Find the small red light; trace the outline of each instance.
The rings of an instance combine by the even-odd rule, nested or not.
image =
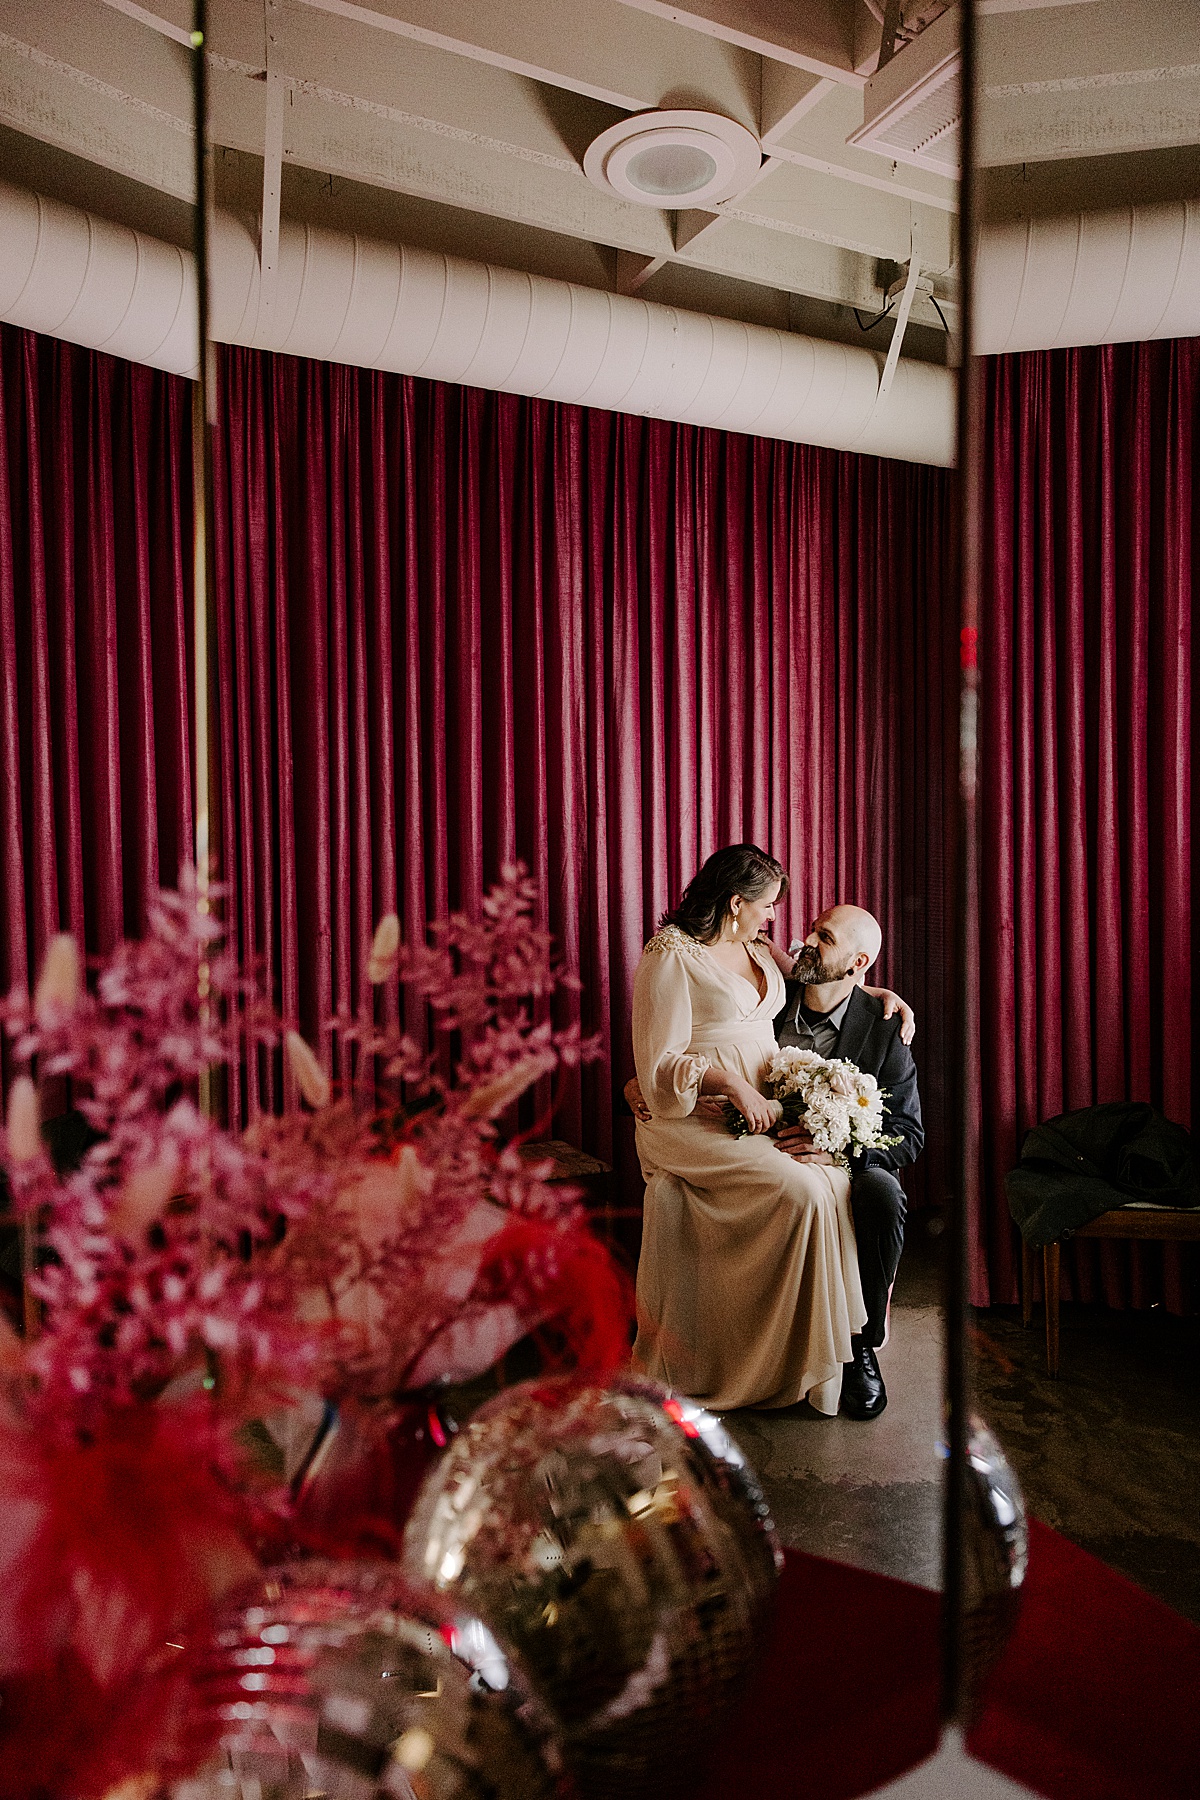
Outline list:
[[[669,1398],[663,1402],[663,1409],[679,1426],[686,1437],[696,1438],[700,1435],[698,1427],[690,1420],[685,1419],[682,1409],[678,1401]]]

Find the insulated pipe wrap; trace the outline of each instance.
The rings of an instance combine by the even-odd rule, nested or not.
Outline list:
[[[211,319],[214,339],[317,359],[383,369],[684,422],[947,465],[954,451],[954,378],[946,369],[900,361],[891,393],[877,405],[882,360],[875,352],[703,315],[429,252],[388,245],[285,221],[281,224],[277,273],[270,297],[262,295],[256,238],[242,221],[221,213],[213,221]],[[196,373],[194,266],[189,253],[1,183],[0,226],[8,250],[0,271],[0,317],[188,376]]]
[[[981,354],[1200,335],[1200,201],[1181,201],[1046,219],[1028,220],[987,228],[979,237],[975,278],[976,305],[975,344]]]
[[[192,258],[172,245],[26,190],[0,183],[0,236],[6,246],[0,262],[0,316],[8,322],[181,373],[194,373],[197,321]]]

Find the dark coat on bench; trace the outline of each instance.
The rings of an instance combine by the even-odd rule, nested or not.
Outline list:
[[[1120,1101],[1064,1114],[1032,1128],[1025,1137],[1019,1165],[1004,1177],[1010,1211],[1027,1244],[1054,1243],[1105,1212],[1137,1200],[1163,1207],[1200,1207],[1200,1185],[1189,1133],[1144,1102]]]

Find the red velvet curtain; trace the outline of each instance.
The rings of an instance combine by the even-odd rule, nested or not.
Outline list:
[[[853,896],[881,914],[887,937],[879,972],[914,1000],[931,1141],[914,1190],[943,1196],[949,1023],[947,758],[952,754],[951,613],[944,602],[945,477],[929,470],[236,351],[223,357],[216,503],[222,872],[233,881],[239,947],[268,961],[285,1011],[315,1037],[363,992],[363,949],[378,913],[396,904],[410,933],[455,904],[471,905],[505,859],[522,856],[539,880],[551,929],[582,977],[581,1017],[613,1051],[565,1094],[555,1129],[609,1158],[614,1152],[613,1088],[629,1073],[628,993],[641,942],[700,860],[720,842],[747,836],[772,846],[796,883],[782,927],[798,931],[826,900]],[[0,604],[3,608],[3,983],[25,980],[51,930],[67,925],[95,951],[141,926],[144,897],[190,850],[189,391],[182,382],[6,328],[0,442]]]
[[[1200,942],[1191,907],[1198,845],[1191,774],[1197,550],[1193,530],[1200,483],[1200,339],[997,358],[986,365],[987,590],[982,601],[982,986],[985,1197],[975,1274],[977,1300],[1016,1298],[1015,1240],[1000,1181],[1029,1125],[1061,1111],[1126,1097],[1150,1100],[1186,1126],[1198,1117],[1194,971]],[[1177,1250],[1085,1240],[1064,1257],[1064,1292],[1121,1305],[1185,1304],[1184,1262]]]
[[[172,885],[191,850],[190,395],[187,383],[0,324],[0,992],[27,982],[51,933],[68,928],[94,953],[143,928],[145,895],[161,880]]]
[[[523,855],[543,885],[549,922],[583,975],[582,1016],[612,1043],[614,1083],[628,1071],[626,996],[641,939],[702,855],[725,838],[756,836],[793,870],[792,930],[831,894],[852,894],[880,912],[888,932],[881,972],[918,1004],[923,1088],[935,1133],[916,1190],[943,1195],[953,1002],[947,910],[952,627],[941,568],[948,486],[927,470],[232,351],[224,359],[218,505],[224,869],[236,880],[239,942],[269,957],[285,1008],[313,1032],[362,991],[361,948],[379,911],[397,903],[408,927],[475,895],[507,855]],[[983,630],[985,1157],[976,1298],[1015,1296],[1015,1245],[1000,1185],[1027,1125],[1058,1110],[1120,1095],[1147,1096],[1188,1124],[1194,1114],[1191,733],[1197,343],[1189,342],[1003,359],[987,367],[988,582]],[[188,390],[152,372],[6,328],[0,329],[0,881],[0,983],[24,981],[51,930],[69,924],[94,950],[139,927],[147,888],[171,877],[190,843]],[[1078,1246],[1074,1291],[1118,1303],[1184,1302],[1180,1258],[1107,1244]],[[566,1097],[558,1128],[606,1156],[614,1147],[610,1074],[595,1068]]]
[[[591,1068],[563,1096],[555,1131],[625,1168],[627,1201],[641,1200],[627,1130],[614,1147],[613,1089],[631,1072],[628,999],[642,942],[704,856],[723,842],[749,838],[772,848],[795,882],[780,929],[802,932],[820,904],[847,897],[878,911],[886,930],[879,975],[913,999],[920,1017],[918,1048],[932,1139],[917,1182],[939,1200],[947,1188],[944,1124],[951,1005],[947,756],[953,754],[955,622],[943,570],[948,480],[938,471],[233,349],[222,357],[217,496],[223,867],[235,881],[241,947],[268,959],[287,1010],[317,1038],[335,1013],[360,1001],[372,921],[394,905],[408,934],[454,905],[472,906],[504,860],[522,857],[539,881],[551,930],[582,978],[581,1020],[611,1045],[611,1064]]]

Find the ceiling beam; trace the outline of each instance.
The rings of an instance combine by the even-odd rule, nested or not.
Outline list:
[[[802,7],[789,0],[621,0],[624,5],[763,56],[834,81],[860,87],[864,78],[855,70],[855,16],[861,0],[806,0]]]
[[[667,259],[663,257],[649,257],[637,256],[625,251],[618,251],[616,258],[616,291],[622,295],[631,296],[639,291],[649,279],[665,265]]]
[[[594,98],[628,112],[663,106],[695,107],[720,112],[757,131],[760,84],[759,59],[742,48],[698,34],[677,31],[664,19],[634,14],[617,0],[525,0],[515,5],[498,5],[492,0],[338,0],[300,0],[304,4],[403,37]]]
[[[723,217],[735,217],[793,235],[809,237],[871,256],[907,263],[915,232],[922,241],[922,262],[927,270],[947,271],[953,259],[953,219],[945,210],[918,205],[906,198],[864,188],[858,193],[853,210],[847,208],[845,184],[835,176],[774,159],[765,166],[763,176],[750,191],[716,207]]]
[[[177,1],[170,11],[157,10],[140,4],[135,0],[103,0],[104,5],[121,12],[138,23],[151,28],[190,49],[191,45],[190,18],[186,18],[186,7]]]
[[[1127,0],[1091,0],[1078,28],[1067,31],[1057,10],[1028,10],[980,20],[979,65],[982,88],[978,127],[980,161],[986,166],[1104,155],[1185,145],[1200,140],[1200,9],[1195,0],[1157,0],[1154,5],[1130,5]]]
[[[146,29],[118,9],[84,9],[70,0],[5,0],[0,30],[0,118],[13,129],[183,199],[191,200],[194,180],[188,51],[165,35]]]
[[[259,302],[261,329],[269,331],[276,294],[279,265],[279,240],[284,130],[284,110],[289,96],[284,74],[283,27],[283,0],[263,0],[266,72],[262,202],[260,226],[260,265]]]
[[[781,138],[836,87],[830,79],[778,62],[764,60],[762,73],[761,134],[764,141]]]

